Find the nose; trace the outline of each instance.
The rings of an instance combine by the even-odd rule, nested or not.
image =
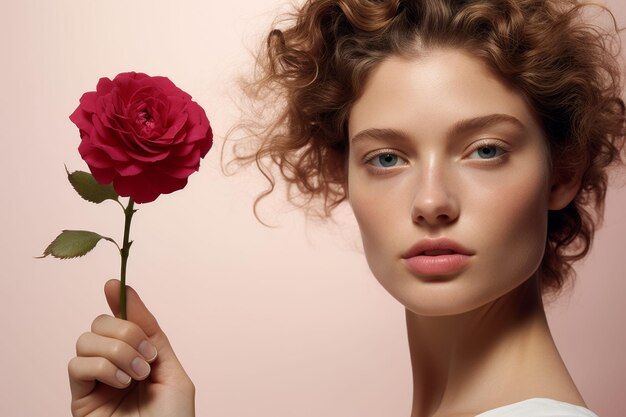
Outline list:
[[[453,191],[454,187],[449,184],[445,174],[441,169],[435,169],[434,164],[432,164],[421,173],[415,190],[416,191],[412,207],[411,217],[414,223],[424,226],[430,226],[445,225],[453,222],[458,218],[459,212],[459,203]]]

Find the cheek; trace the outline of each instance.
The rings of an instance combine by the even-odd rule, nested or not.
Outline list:
[[[350,204],[356,220],[359,226],[365,249],[367,254],[369,247],[375,246],[374,241],[385,236],[384,232],[381,236],[381,231],[387,226],[387,232],[392,233],[388,226],[392,226],[388,223],[389,216],[393,215],[384,209],[385,204],[384,200],[389,198],[389,195],[376,197],[375,193],[369,192],[361,192],[358,186],[354,186],[350,195]]]
[[[477,211],[483,213],[482,220],[478,219],[474,223],[474,231],[477,236],[482,236],[486,239],[484,244],[482,257],[487,257],[489,261],[483,264],[493,266],[500,265],[506,268],[506,273],[510,278],[503,283],[509,287],[520,283],[531,276],[539,266],[544,254],[547,230],[547,186],[544,175],[539,174],[531,174],[501,182],[505,186],[494,189],[500,193],[499,197],[493,196],[484,198],[483,202],[491,201],[490,207],[485,204]],[[543,172],[540,168],[536,172]]]
[[[406,222],[406,230],[410,230],[411,226],[410,214],[406,209],[405,199],[408,193],[400,187],[392,188],[386,187],[382,189],[373,185],[365,178],[349,178],[349,202],[359,227],[366,259],[372,271],[378,271],[388,261],[390,256],[394,256],[400,249],[398,239],[398,228],[405,228],[401,225]]]

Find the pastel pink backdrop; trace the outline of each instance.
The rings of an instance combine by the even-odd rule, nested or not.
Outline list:
[[[86,168],[76,149],[79,139],[77,129],[68,119],[83,92],[94,89],[98,78],[132,70],[169,77],[204,107],[215,129],[215,145],[185,190],[158,198],[156,203],[141,206],[133,221],[132,236],[135,240],[129,265],[129,281],[157,317],[196,386],[198,416],[359,416],[363,417],[408,416],[411,404],[411,379],[403,310],[373,279],[363,255],[357,227],[346,206],[339,211],[337,224],[314,225],[284,204],[282,188],[260,206],[263,219],[280,227],[269,229],[257,223],[250,210],[255,196],[266,187],[264,179],[253,169],[230,178],[222,175],[218,165],[223,136],[238,114],[229,96],[237,96],[233,77],[251,64],[245,48],[254,48],[275,15],[285,8],[286,1],[155,1],[4,0],[0,5],[1,78],[0,111],[3,150],[0,154],[3,183],[0,250],[3,267],[0,310],[1,348],[0,416],[70,416],[67,363],[75,354],[75,341],[97,315],[110,312],[103,296],[104,281],[119,274],[119,258],[113,245],[102,243],[85,258],[70,261],[33,259],[63,229],[88,229],[121,238],[123,220],[118,206],[109,202],[97,207],[78,198],[65,178],[63,163],[73,170]],[[590,408],[603,417],[626,416],[626,375],[625,276],[626,188],[619,188],[622,178],[609,190],[605,226],[598,233],[591,256],[580,266],[575,290],[549,309],[549,318],[558,347]],[[619,0],[608,1],[622,25],[626,24],[626,5]]]

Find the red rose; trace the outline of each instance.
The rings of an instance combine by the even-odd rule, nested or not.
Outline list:
[[[204,157],[212,146],[212,130],[204,110],[195,102],[191,101],[191,96],[178,88],[167,77],[157,76],[152,77],[142,73],[128,72],[118,74],[113,80],[100,78],[95,92],[84,92],[76,109],[69,118],[79,129],[81,140],[78,150],[96,180],[103,185],[111,183],[119,195],[132,197],[137,203],[151,202],[161,194],[167,194],[183,188],[187,183],[188,176],[199,169],[200,159]]]

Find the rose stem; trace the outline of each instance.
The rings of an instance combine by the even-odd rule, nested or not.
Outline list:
[[[120,298],[121,318],[125,320],[127,319],[126,310],[126,288],[125,284],[126,276],[126,269],[129,251],[132,241],[129,241],[129,237],[131,221],[133,214],[138,210],[134,210],[134,200],[130,197],[128,205],[124,210],[125,214],[125,222],[123,242],[122,248],[120,252],[121,256],[121,277]]]

